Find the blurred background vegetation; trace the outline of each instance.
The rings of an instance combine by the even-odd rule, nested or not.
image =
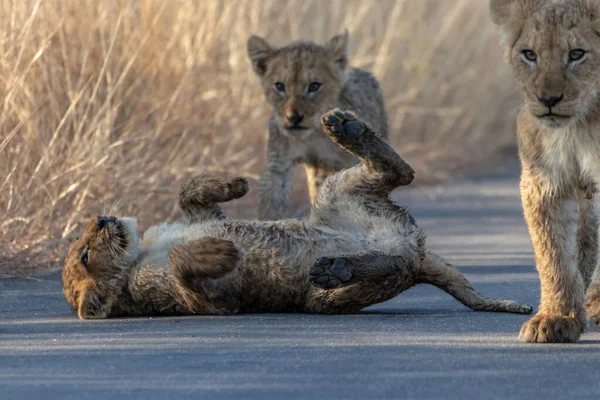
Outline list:
[[[514,151],[514,115],[519,103],[508,67],[503,64],[497,33],[487,17],[487,1],[477,0],[259,0],[109,0],[0,0],[0,214],[0,275],[25,274],[41,268],[56,268],[70,241],[95,214],[136,215],[144,226],[177,217],[176,192],[180,181],[202,170],[222,171],[249,176],[254,187],[263,166],[269,111],[245,53],[246,38],[257,33],[279,46],[300,38],[324,42],[345,26],[350,32],[351,64],[372,71],[383,85],[390,122],[390,141],[417,170],[419,183],[436,181],[473,168],[490,168],[490,163]],[[256,189],[248,197],[228,207],[233,215],[255,217]],[[291,216],[307,206],[302,170],[298,171]]]

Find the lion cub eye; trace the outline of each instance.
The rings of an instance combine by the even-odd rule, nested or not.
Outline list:
[[[523,57],[528,61],[532,62],[536,62],[537,58],[537,56],[535,52],[531,50],[527,49],[526,49],[522,51]]]
[[[311,93],[315,93],[321,88],[322,84],[317,82],[311,82],[308,88],[308,92]]]
[[[569,61],[577,61],[582,59],[586,53],[584,50],[580,49],[574,49],[569,52]]]
[[[89,259],[88,255],[88,252],[86,251],[81,257],[82,264],[83,263],[86,267],[88,264]]]
[[[281,93],[285,93],[286,87],[285,89],[285,85],[281,82],[277,82],[274,84],[275,90]]]

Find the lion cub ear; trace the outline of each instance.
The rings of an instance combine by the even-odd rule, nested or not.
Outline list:
[[[343,70],[347,67],[348,63],[348,56],[347,52],[348,40],[348,31],[344,28],[341,32],[329,40],[325,46],[330,52],[334,58],[334,62]]]
[[[497,25],[502,25],[506,23],[509,19],[511,15],[512,9],[517,1],[515,0],[490,0],[489,4],[489,8],[491,16],[493,23]]]
[[[489,0],[489,7],[491,18],[494,24],[500,26],[501,36],[501,43],[504,47],[504,59],[507,64],[512,64],[511,55],[512,49],[519,37],[524,20],[531,11],[536,3],[523,0]]]
[[[95,293],[93,289],[94,285],[85,285],[81,292],[81,295],[78,308],[78,315],[80,319],[102,319],[107,318],[107,314],[102,308],[102,302],[99,296]]]
[[[267,42],[264,38],[252,34],[247,41],[247,53],[252,65],[253,69],[258,76],[262,77],[266,72],[268,60],[277,52],[276,48]]]

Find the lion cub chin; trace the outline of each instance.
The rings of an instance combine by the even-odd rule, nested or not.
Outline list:
[[[323,181],[334,172],[356,164],[359,159],[338,147],[327,138],[320,128],[320,115],[335,107],[352,111],[383,137],[387,138],[387,119],[382,92],[379,83],[371,74],[363,70],[350,67],[347,52],[348,34],[345,30],[323,45],[307,41],[294,42],[282,47],[276,47],[259,36],[251,36],[247,41],[247,51],[254,71],[259,78],[267,101],[272,108],[272,116],[269,122],[269,133],[266,169],[262,175],[259,187],[259,220],[276,220],[282,218],[287,208],[294,168],[298,164],[303,164],[306,171],[309,196],[312,205]]]
[[[594,198],[600,179],[600,103],[598,95],[600,87],[600,3],[596,1],[578,0],[533,1],[529,0],[490,0],[490,9],[493,21],[501,28],[506,60],[512,67],[521,89],[524,102],[517,119],[519,152],[522,166],[521,194],[525,217],[535,252],[535,259],[541,282],[541,301],[538,314],[525,323],[521,330],[521,337],[524,341],[541,343],[572,342],[578,340],[586,326],[585,305],[589,316],[596,325],[600,326],[600,270],[597,266],[598,221],[594,206]],[[587,288],[587,303],[584,297]]]

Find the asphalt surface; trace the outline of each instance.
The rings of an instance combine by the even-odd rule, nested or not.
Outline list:
[[[579,343],[568,345],[532,345],[519,342],[518,331],[528,316],[472,312],[441,291],[431,286],[417,287],[384,304],[374,306],[355,316],[335,316],[272,314],[217,317],[133,318],[98,321],[78,321],[62,298],[58,273],[29,279],[0,279],[0,399],[79,399],[94,398],[161,399],[168,398],[225,399],[369,399],[424,399],[597,398],[600,393],[600,331],[591,327]],[[404,188],[395,193],[396,200],[407,205],[429,235],[429,246],[458,266],[481,292],[489,296],[508,298],[538,306],[539,281],[533,265],[532,252],[519,202],[515,171],[499,176],[474,179],[437,187]]]

